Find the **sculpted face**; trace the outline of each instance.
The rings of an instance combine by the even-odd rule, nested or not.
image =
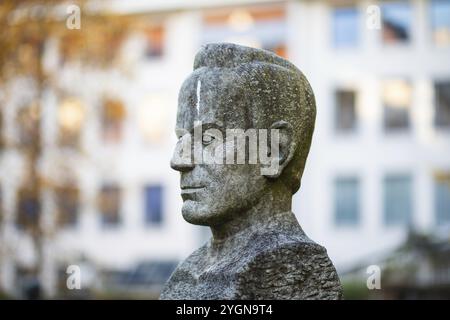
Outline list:
[[[209,69],[203,68],[195,71],[184,83],[180,91],[176,127],[176,132],[178,140],[171,163],[173,169],[180,171],[181,175],[180,185],[183,202],[182,213],[185,220],[194,224],[213,226],[222,224],[251,207],[263,196],[267,183],[264,176],[260,172],[260,166],[256,164],[224,164],[204,163],[196,164],[193,157],[187,161],[180,160],[184,142],[194,137],[194,127],[199,133],[199,122],[201,122],[201,146],[204,154],[213,157],[217,147],[224,147],[225,141],[216,140],[216,136],[208,134],[208,129],[218,129],[225,138],[226,129],[233,129],[237,128],[246,129],[250,126],[249,122],[248,109],[245,104],[249,100],[243,98],[243,93],[238,83],[236,74],[225,69]]]

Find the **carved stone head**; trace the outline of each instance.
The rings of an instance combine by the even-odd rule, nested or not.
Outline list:
[[[178,140],[171,163],[173,169],[180,171],[183,203],[182,212],[184,219],[191,223],[212,226],[222,224],[247,210],[266,197],[270,197],[274,190],[291,196],[298,190],[312,138],[316,112],[313,92],[305,76],[290,62],[268,51],[231,44],[221,43],[204,45],[195,57],[194,70],[182,85],[179,95],[176,129]],[[243,140],[238,137],[230,137],[231,133],[244,133]],[[243,155],[237,156],[238,151],[244,151]],[[212,157],[217,161],[204,161]]]

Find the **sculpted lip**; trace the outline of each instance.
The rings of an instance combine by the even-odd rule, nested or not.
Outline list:
[[[182,191],[184,189],[200,189],[205,187],[203,186],[188,186],[182,185],[181,187]]]
[[[184,201],[188,200],[197,201],[198,199],[198,193],[205,188],[202,186],[181,186],[181,196],[183,200]]]
[[[204,186],[181,186],[181,193],[184,194],[194,193],[202,190],[203,188],[204,190]]]

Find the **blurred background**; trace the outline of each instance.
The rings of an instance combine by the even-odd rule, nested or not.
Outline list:
[[[178,89],[192,69],[193,58],[203,43],[224,41],[264,48],[289,59],[305,73],[315,91],[317,106],[316,130],[300,191],[294,197],[293,210],[308,236],[326,247],[341,277],[346,298],[373,299],[403,299],[450,298],[450,0],[371,1],[245,0],[150,0],[106,1],[2,0],[0,10],[0,298],[34,299],[39,298],[157,298],[162,286],[179,261],[210,238],[209,229],[190,225],[182,219],[179,174],[168,165],[176,141],[174,131]],[[368,289],[368,277],[380,275],[381,289]],[[79,276],[81,290],[70,289],[69,276]],[[77,266],[80,274],[72,274],[68,266]]]

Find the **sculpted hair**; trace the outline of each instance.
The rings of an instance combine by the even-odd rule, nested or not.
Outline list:
[[[306,161],[310,147],[315,124],[316,108],[314,96],[311,86],[302,72],[290,62],[268,51],[225,43],[205,44],[195,57],[194,70],[199,71],[203,68],[223,68],[233,73],[236,80],[236,84],[243,93],[242,99],[248,99],[248,122],[255,128],[269,128],[272,123],[281,120],[287,121],[292,125],[293,133],[293,141],[296,145],[294,156],[279,178],[295,193],[299,188]]]

